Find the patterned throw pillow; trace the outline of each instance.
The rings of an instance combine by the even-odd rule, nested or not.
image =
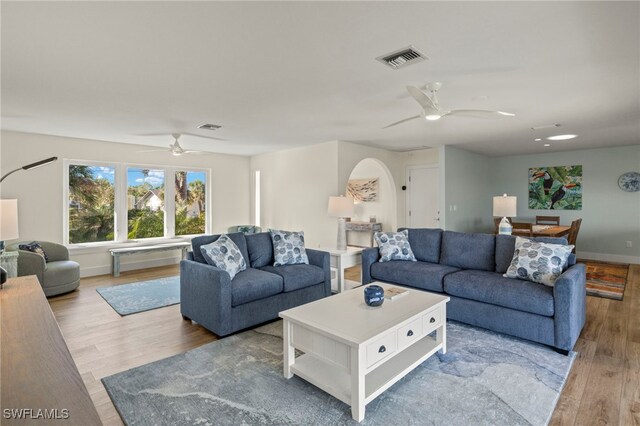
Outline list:
[[[246,262],[239,248],[226,234],[222,234],[217,240],[212,243],[201,246],[201,251],[207,263],[211,265],[219,268],[229,273],[231,280],[239,272],[246,270]]]
[[[557,244],[543,243],[520,237],[516,237],[514,256],[507,271],[503,276],[510,278],[516,278],[544,284],[549,286],[553,286],[556,280],[562,273],[567,264],[569,256],[574,246]]]
[[[399,260],[410,261],[416,261],[416,259],[410,245],[408,238],[408,231],[406,229],[400,232],[377,232],[373,235],[376,241],[379,249],[380,258],[380,262]]]
[[[32,241],[32,242],[24,244],[19,244],[19,249],[22,250],[28,251],[41,255],[45,260],[45,262],[49,262],[48,257],[46,253],[40,244],[36,241]]]
[[[274,266],[278,266],[298,264],[307,264],[309,263],[304,244],[304,231],[294,232],[270,229],[270,231],[274,252]]]

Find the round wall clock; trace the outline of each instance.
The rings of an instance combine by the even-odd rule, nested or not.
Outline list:
[[[636,192],[640,191],[640,173],[636,172],[628,172],[621,175],[618,180],[618,185],[620,189],[626,192]]]

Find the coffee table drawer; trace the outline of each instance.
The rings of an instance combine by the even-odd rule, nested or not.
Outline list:
[[[366,349],[367,357],[367,368],[395,353],[397,349],[396,344],[396,332],[393,331],[376,340],[368,345]]]
[[[422,337],[422,324],[423,318],[418,318],[410,323],[398,329],[398,348],[401,350],[408,346],[415,341]]]
[[[442,316],[442,312],[439,306],[422,317],[423,321],[423,330],[424,334],[427,334],[434,330],[441,325],[443,320]]]

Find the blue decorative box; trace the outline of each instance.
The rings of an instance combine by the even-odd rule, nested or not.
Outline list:
[[[364,295],[365,303],[369,306],[380,306],[384,301],[384,289],[377,285],[371,285],[364,288]]]

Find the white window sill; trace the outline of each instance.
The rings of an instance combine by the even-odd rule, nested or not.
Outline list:
[[[191,242],[191,239],[199,235],[190,235],[171,238],[152,238],[137,240],[129,240],[125,242],[103,242],[79,244],[68,244],[66,246],[71,254],[84,254],[107,253],[109,249],[128,247],[140,247],[167,243],[184,242]]]

